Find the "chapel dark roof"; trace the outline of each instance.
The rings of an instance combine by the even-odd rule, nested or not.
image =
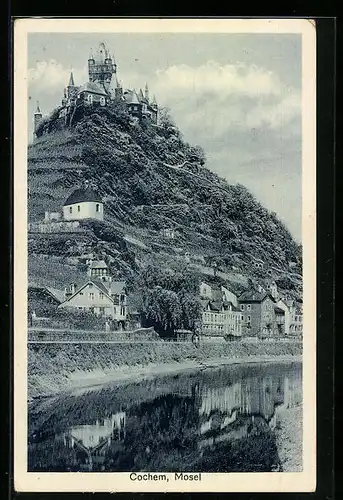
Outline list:
[[[101,199],[92,188],[88,187],[83,187],[85,188],[79,188],[73,191],[66,200],[64,204],[64,206],[85,202],[100,202],[101,204]]]

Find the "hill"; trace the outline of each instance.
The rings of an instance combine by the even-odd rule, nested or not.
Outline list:
[[[64,129],[54,113],[41,124],[38,137],[28,150],[29,220],[36,221],[44,217],[44,211],[59,211],[70,192],[84,180],[89,180],[103,196],[105,216],[105,222],[88,222],[83,224],[85,232],[81,234],[49,235],[29,235],[29,279],[36,280],[41,255],[54,256],[62,270],[60,279],[50,278],[49,270],[45,276],[45,281],[61,284],[72,279],[73,272],[82,270],[82,257],[91,253],[106,259],[115,274],[127,278],[135,274],[149,261],[168,267],[179,262],[187,265],[197,273],[211,279],[216,265],[217,277],[238,292],[248,285],[248,280],[263,283],[266,277],[276,279],[280,288],[292,296],[301,294],[301,248],[275,214],[265,209],[243,185],[231,185],[207,168],[205,156],[201,148],[185,142],[181,133],[166,111],[162,112],[159,125],[132,122],[125,108],[119,102],[107,107],[94,109],[80,109],[75,116],[72,128]],[[163,233],[166,229],[174,230],[173,238]]]

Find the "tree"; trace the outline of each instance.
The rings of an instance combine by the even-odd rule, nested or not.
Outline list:
[[[176,329],[181,328],[189,329],[193,330],[197,322],[200,318],[201,310],[200,302],[198,298],[199,282],[197,276],[191,273],[182,266],[179,266],[175,269],[162,269],[149,263],[138,278],[136,288],[140,290],[140,298],[137,308],[141,313],[143,325],[147,327],[153,326],[161,337],[173,337]]]

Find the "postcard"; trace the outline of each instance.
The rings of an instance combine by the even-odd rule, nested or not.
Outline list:
[[[20,492],[311,492],[316,486],[316,23],[303,19],[132,19],[22,18],[14,22],[14,488]]]

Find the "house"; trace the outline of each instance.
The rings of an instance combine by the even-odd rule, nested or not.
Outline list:
[[[176,235],[175,230],[171,228],[164,228],[160,230],[160,234],[165,238],[168,239],[174,239]]]
[[[88,271],[88,280],[80,284],[74,283],[65,288],[64,295],[64,300],[59,306],[59,308],[70,308],[75,310],[91,312],[100,316],[107,317],[117,321],[121,328],[126,328],[128,312],[126,283],[123,281],[113,281],[111,276],[108,273],[108,269],[104,261],[90,263]]]
[[[242,336],[241,319],[240,310],[236,307],[231,302],[216,300],[201,299],[202,309],[202,329],[204,335],[215,336],[224,336],[228,335],[238,337]]]
[[[285,336],[285,311],[276,305],[274,308],[275,316],[275,320],[277,331],[276,333],[281,336]]]
[[[241,315],[243,334],[247,336],[262,336],[277,335],[279,330],[276,324],[275,311],[276,300],[267,292],[258,292],[254,290],[242,292],[242,295],[238,298]]]
[[[84,186],[73,191],[66,200],[63,207],[63,218],[68,221],[73,220],[98,219],[102,221],[104,218],[104,210],[102,201],[100,197],[89,185],[88,181],[85,181]]]
[[[286,301],[286,302],[290,311],[290,321],[289,334],[293,336],[297,336],[301,337],[303,333],[303,312],[302,303],[299,301],[291,300]]]
[[[282,300],[284,299],[279,298],[277,301],[276,306],[284,311],[284,333],[286,336],[289,335],[290,331],[291,319],[291,313],[286,301]]]

